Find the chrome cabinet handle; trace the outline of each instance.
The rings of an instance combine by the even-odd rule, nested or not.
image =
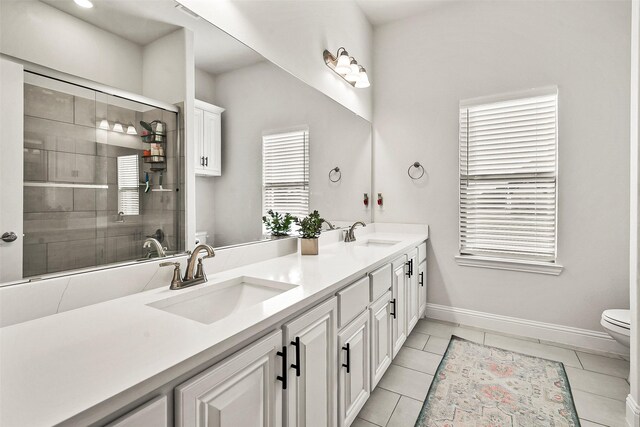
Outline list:
[[[15,233],[11,231],[12,232],[6,232],[2,234],[1,238],[4,242],[8,242],[9,243],[14,241],[18,238],[16,234]]]

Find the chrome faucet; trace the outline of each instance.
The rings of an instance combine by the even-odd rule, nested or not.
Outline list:
[[[330,231],[331,230],[335,230],[336,228],[332,223],[325,219],[321,220],[328,225]]]
[[[165,262],[160,264],[160,267],[174,266],[173,278],[171,282],[170,289],[175,290],[184,288],[203,283],[207,281],[206,275],[203,268],[203,259],[210,258],[215,256],[214,249],[210,245],[204,244],[199,244],[193,251],[187,261],[187,266],[184,277],[181,277],[180,264],[179,262]],[[205,251],[208,253],[203,257],[199,257],[199,252]],[[197,269],[195,265],[197,259]]]
[[[143,245],[143,249],[149,249],[149,257],[151,257],[152,250],[156,252],[158,257],[166,257],[166,251],[165,253],[166,248],[163,248],[161,244],[157,239],[150,237],[145,240]]]
[[[355,228],[359,225],[361,225],[366,228],[366,224],[360,221],[357,221],[346,232],[344,240],[346,242],[352,242],[356,241],[356,238],[354,232]]]

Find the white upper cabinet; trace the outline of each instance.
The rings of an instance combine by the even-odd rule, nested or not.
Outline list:
[[[285,342],[288,348],[289,369],[288,374],[288,387],[285,394],[285,427],[335,427],[337,422],[337,304],[335,297],[312,309],[284,326]],[[249,426],[253,424],[237,424]]]
[[[194,143],[195,171],[196,175],[203,176],[220,176],[222,171],[221,166],[221,116],[224,109],[202,101],[195,100],[194,119]]]
[[[235,427],[239,426],[282,427],[282,391],[283,383],[278,379],[282,377],[282,332],[277,331],[227,358],[204,372],[177,387],[175,393],[176,427]]]

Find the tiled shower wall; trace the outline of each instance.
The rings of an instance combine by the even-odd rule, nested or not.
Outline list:
[[[118,99],[102,94],[97,94],[91,99],[25,83],[24,114],[24,252],[23,275],[27,277],[141,258],[147,253],[142,247],[144,239],[161,228],[166,236],[163,245],[174,251],[182,248],[177,246],[178,211],[181,207],[178,193],[176,114]],[[166,150],[168,168],[163,174],[163,187],[174,191],[145,193],[140,187],[140,215],[126,216],[124,224],[116,222],[118,209],[117,156],[140,154],[149,144],[142,144],[139,136],[98,129],[101,119],[107,119],[112,126],[117,122],[125,126],[131,124],[141,133],[140,120],[151,121],[157,118],[166,122],[168,134]],[[140,182],[144,182],[144,172],[150,168],[139,160]],[[159,183],[159,173],[149,173],[155,188]],[[101,188],[80,188],[90,186]]]

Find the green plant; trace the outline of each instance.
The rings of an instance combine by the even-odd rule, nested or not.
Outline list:
[[[298,219],[288,213],[282,215],[279,213],[272,210],[267,210],[268,217],[263,215],[262,220],[266,228],[270,231],[271,235],[276,236],[286,236],[291,230],[291,225]]]
[[[302,219],[296,218],[296,224],[300,226],[299,234],[302,238],[311,239],[319,237],[324,219],[320,217],[320,216],[317,210],[315,210],[307,216]]]

